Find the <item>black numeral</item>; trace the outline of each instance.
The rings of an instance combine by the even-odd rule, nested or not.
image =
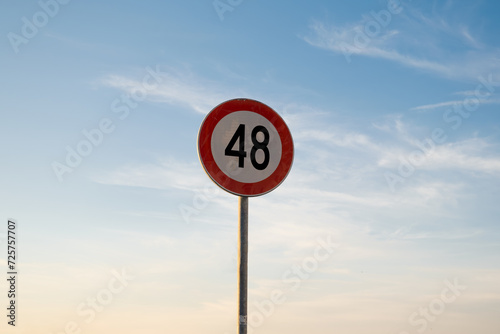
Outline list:
[[[264,170],[269,165],[270,159],[270,152],[267,146],[268,146],[270,138],[269,131],[263,126],[258,125],[251,131],[251,138],[253,146],[250,153],[250,159],[254,168],[258,170]],[[225,149],[225,156],[231,156],[238,157],[238,168],[244,168],[244,159],[247,155],[247,154],[244,148],[245,144],[245,124],[240,124]],[[264,154],[264,160],[260,164],[256,159],[256,154],[258,150],[262,150]],[[264,137],[262,141],[257,141],[257,135],[259,132],[263,133]],[[238,140],[238,150],[233,149]]]
[[[270,154],[269,150],[267,146],[269,142],[269,132],[265,127],[261,126],[256,126],[252,131],[251,135],[251,139],[254,146],[252,148],[250,155],[251,160],[252,164],[256,169],[260,170],[264,170],[268,166],[270,158]],[[264,153],[264,160],[261,164],[257,162],[255,157],[257,150],[262,150]],[[264,139],[261,143],[257,139],[257,133],[262,132],[264,135]]]
[[[247,154],[244,149],[244,145],[245,141],[244,138],[245,130],[245,126],[244,124],[240,124],[230,141],[225,149],[225,155],[228,156],[234,156],[239,158],[238,163],[238,167],[243,168],[244,166],[244,159],[247,155]],[[232,149],[238,140],[239,140],[239,148],[238,150],[234,150]]]

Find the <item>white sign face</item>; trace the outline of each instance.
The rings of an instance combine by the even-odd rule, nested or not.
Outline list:
[[[282,145],[278,131],[272,123],[263,116],[255,112],[242,110],[235,112],[229,114],[220,120],[213,130],[211,141],[211,148],[214,160],[220,170],[232,179],[244,183],[255,183],[264,180],[274,173],[280,162],[282,154]]]

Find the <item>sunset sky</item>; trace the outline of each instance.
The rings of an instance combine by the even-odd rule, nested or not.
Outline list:
[[[394,334],[438,333],[443,334],[500,333],[500,54],[500,4],[496,1],[273,1],[251,0],[122,1],[29,0],[3,2],[0,14],[0,96],[1,180],[0,269],[7,278],[6,230],[9,217],[18,221],[18,284],[16,328],[7,325],[7,280],[0,282],[1,333],[31,334],[116,333],[234,334],[237,327],[236,277],[238,197],[218,188],[205,173],[197,156],[197,133],[206,114],[225,100],[242,97],[262,101],[281,115],[289,127],[296,147],[293,165],[286,181],[271,193],[249,199],[249,334],[289,333]]]

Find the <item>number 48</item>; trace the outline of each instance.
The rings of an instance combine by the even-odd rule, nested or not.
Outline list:
[[[268,147],[270,136],[268,130],[263,126],[255,126],[251,133],[251,138],[253,146],[250,152],[250,159],[254,168],[258,170],[264,170],[268,166],[270,159],[270,153]],[[225,155],[238,157],[238,168],[244,168],[244,158],[248,156],[245,150],[245,124],[240,124],[225,149]],[[256,154],[258,150],[262,150],[264,154],[264,161],[260,163],[256,160]],[[257,141],[257,135],[259,132],[263,133],[264,137],[262,141]],[[233,149],[237,141],[239,141],[238,150]]]

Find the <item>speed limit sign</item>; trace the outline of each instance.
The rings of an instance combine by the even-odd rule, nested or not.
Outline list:
[[[205,118],[200,128],[198,136],[198,153],[203,167],[212,180],[226,191],[241,196],[258,196],[269,192],[279,186],[289,173],[293,160],[294,153],[292,136],[287,126],[281,117],[270,107],[258,101],[247,99],[234,99],[225,102],[214,108]]]

